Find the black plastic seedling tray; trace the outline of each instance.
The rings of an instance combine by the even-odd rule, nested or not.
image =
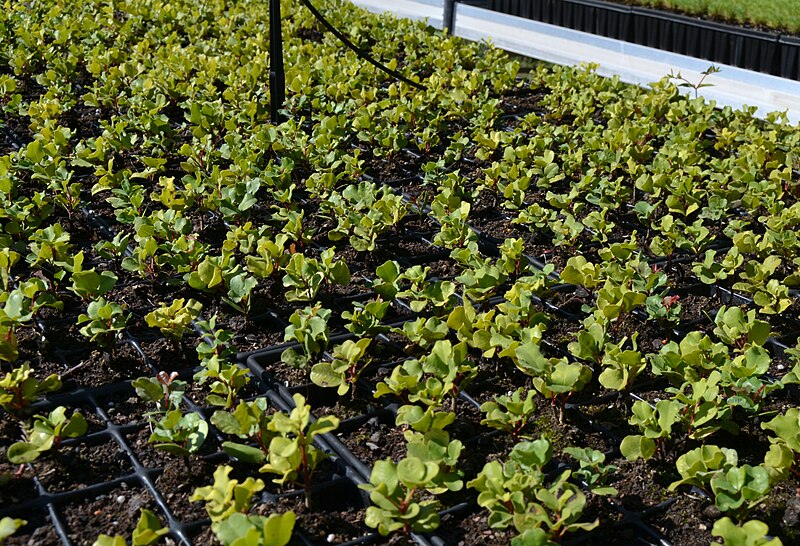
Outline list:
[[[799,41],[797,37],[784,35],[777,32],[764,32],[663,11],[596,0],[488,0],[488,8],[500,12],[625,41],[796,80],[800,77]]]

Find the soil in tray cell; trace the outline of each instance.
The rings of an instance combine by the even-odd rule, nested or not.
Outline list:
[[[17,340],[20,362],[30,361],[32,367],[41,366],[41,362],[49,350],[49,344],[46,337],[43,334],[40,329],[33,327],[18,327],[15,332]]]
[[[331,544],[339,544],[371,534],[373,530],[364,525],[365,508],[355,506],[347,508],[328,510],[310,510],[305,507],[302,495],[277,499],[276,503],[261,504],[254,506],[250,513],[266,516],[272,514],[293,511],[296,517],[295,534],[288,546],[301,546],[306,543],[297,536],[297,531],[301,530],[310,540],[314,544],[324,545]],[[215,546],[219,543],[210,527],[204,525],[198,529],[198,533],[192,537],[192,541],[195,546]],[[391,544],[402,544],[392,539]]]
[[[184,522],[200,521],[208,517],[204,502],[190,502],[189,499],[197,488],[211,485],[214,480],[213,475],[219,464],[226,464],[232,467],[229,477],[242,482],[248,478],[259,479],[265,483],[264,491],[257,496],[251,513],[260,513],[265,515],[290,509],[299,515],[298,510],[308,512],[310,517],[317,516],[323,520],[329,512],[348,512],[358,508],[363,504],[359,491],[353,482],[343,478],[335,478],[335,465],[329,461],[323,461],[314,473],[311,498],[311,509],[305,508],[305,496],[296,484],[288,483],[284,485],[275,484],[272,480],[278,477],[274,474],[260,473],[257,465],[248,465],[232,461],[218,463],[200,460],[193,463],[189,469],[170,462],[156,481],[156,487],[164,496],[170,508],[178,519]],[[258,499],[266,500],[260,504]]]
[[[645,518],[645,522],[663,534],[674,544],[679,544],[683,546],[705,546],[714,542],[710,532],[715,520],[719,518],[720,514],[714,511],[714,506],[705,500],[685,495],[677,496],[676,501],[668,507]]]
[[[2,413],[0,417],[0,507],[6,507],[35,498],[38,494],[36,487],[32,479],[33,475],[29,467],[21,467],[8,462],[6,453],[9,446],[22,439],[22,429],[17,420],[7,413]],[[5,483],[5,477],[10,479]]]
[[[237,351],[244,352],[264,348],[283,343],[285,325],[280,322],[277,318],[268,313],[258,314],[251,313],[250,315],[232,315],[220,321],[218,316],[217,328],[225,329],[233,333],[231,344]]]
[[[346,433],[336,434],[339,439],[356,457],[367,465],[372,466],[376,461],[388,458],[397,461],[406,455],[406,442],[401,429],[394,424],[395,416],[389,413],[374,416],[355,430]]]
[[[488,527],[488,512],[475,506],[470,512],[443,515],[441,526],[434,532],[446,545],[461,546],[507,546],[518,533],[512,525],[505,529],[492,529]],[[637,536],[636,530],[621,529],[617,525],[622,519],[621,514],[608,504],[604,498],[593,495],[587,495],[587,503],[580,521],[585,522],[599,521],[598,527],[590,532],[577,532],[566,536],[563,541],[568,544],[574,543],[601,546],[606,546],[620,539],[634,540]]]
[[[489,529],[487,522],[488,512],[479,511],[462,517],[455,515],[447,515],[443,517],[440,525],[435,534],[442,539],[445,544],[456,546],[507,546],[518,533],[513,527],[506,529]]]
[[[267,504],[256,507],[256,512],[262,512],[267,515],[276,511],[281,513],[292,509],[296,516],[296,526],[302,529],[314,544],[337,544],[358,538],[374,532],[364,524],[365,508],[356,506],[345,507],[341,509],[321,510],[311,510],[305,507],[303,496],[291,498],[281,498],[276,505]],[[338,494],[332,490],[331,496]]]
[[[62,391],[66,392],[78,386],[87,387],[95,387],[143,375],[148,368],[143,359],[133,346],[126,342],[118,344],[111,353],[105,353],[90,348],[84,351],[68,351],[52,350],[51,342],[45,342],[35,354],[21,353],[20,361],[30,361],[37,377],[41,379],[51,374],[56,374],[60,376],[64,384]]]
[[[133,472],[133,468],[126,454],[112,437],[99,442],[82,443],[65,446],[37,460],[33,464],[36,473],[45,488],[51,493],[76,490],[97,483],[110,481]]]
[[[4,130],[0,133],[0,155],[7,155],[16,151],[18,147],[23,148],[32,140],[32,135],[29,127],[31,119],[27,116],[21,116],[6,114],[2,117]]]
[[[358,387],[351,388],[346,395],[338,396],[336,388],[324,388],[310,383],[289,389],[292,394],[300,392],[306,399],[306,403],[311,406],[313,414],[318,417],[329,415],[334,415],[342,421],[363,415],[373,414],[382,408],[383,404],[376,400],[368,398],[364,393],[359,391]]]
[[[232,340],[232,344],[240,352],[254,351],[260,349],[271,347],[284,343],[284,337],[285,333],[283,327],[279,328],[274,331],[269,331],[259,326],[258,321],[247,321],[247,325],[241,328],[227,328],[235,332]]]
[[[336,258],[345,260],[352,274],[359,274],[372,278],[377,267],[392,259],[399,262],[413,261],[417,262],[421,259],[445,256],[448,254],[420,239],[416,232],[398,228],[397,232],[391,232],[378,239],[375,250],[368,252],[360,252],[348,245],[340,243],[336,248]],[[432,232],[439,231],[436,227]]]
[[[166,461],[162,473],[156,480],[156,486],[164,497],[170,509],[176,518],[184,522],[189,522],[208,518],[203,502],[190,502],[189,499],[194,492],[196,488],[211,485],[213,481],[213,473],[218,465],[201,459],[191,460],[188,464],[180,458],[173,457]],[[257,469],[253,469],[253,475],[257,474]]]
[[[142,423],[146,421],[145,413],[155,410],[154,406],[145,402],[134,393],[127,389],[123,391],[102,399],[97,404],[104,409],[112,423],[122,426]]]
[[[321,360],[317,359],[313,360],[304,368],[296,368],[282,362],[281,357],[283,350],[276,349],[265,355],[258,357],[258,364],[273,378],[285,386],[298,388],[302,395],[315,389],[310,382],[310,372],[313,366]],[[393,368],[395,364],[389,364],[387,369],[379,367],[381,362],[395,362],[401,354],[392,345],[373,339],[362,362],[369,362],[368,367],[360,377],[364,379],[371,379],[380,369],[388,374],[388,369]],[[335,388],[319,391],[320,398],[318,402],[309,401],[315,408],[321,405],[328,405],[336,402],[332,400],[335,395],[338,399]],[[360,388],[345,395],[342,400],[354,398],[366,399],[372,403],[371,395],[366,395]],[[331,343],[327,349],[331,352],[337,343]],[[331,394],[324,393],[325,390],[331,390]]]
[[[162,337],[153,340],[145,341],[140,341],[140,345],[144,353],[151,362],[158,367],[159,371],[176,371],[181,370],[195,366],[199,363],[195,347],[197,340],[193,337],[186,337],[178,342],[174,342]]]
[[[77,546],[91,546],[101,533],[112,535],[118,534],[130,536],[136,525],[140,516],[140,509],[148,509],[154,512],[162,522],[167,523],[164,515],[160,513],[152,496],[142,486],[123,484],[102,494],[91,494],[85,499],[77,499],[57,508],[67,526],[69,539]]]
[[[205,414],[209,417],[217,410],[223,410],[224,408],[220,406],[213,406],[207,403],[207,398],[211,391],[211,385],[214,380],[208,380],[202,384],[195,382],[188,382],[185,389],[184,400],[189,400],[202,409]],[[258,390],[252,379],[238,391],[236,398],[237,402],[234,405],[238,404],[238,400],[243,400],[253,398],[259,394]]]
[[[376,179],[377,182],[388,184],[395,180],[406,178],[412,173],[419,173],[419,159],[414,159],[408,156],[399,154],[389,161],[383,158],[374,158],[367,160],[365,171]]]
[[[142,466],[149,468],[160,468],[168,464],[179,457],[157,449],[153,445],[148,442],[152,432],[149,425],[142,425],[141,428],[126,435],[126,440],[138,459]],[[199,451],[189,458],[189,463],[201,457],[211,455],[217,452],[219,446],[211,431]]]
[[[66,354],[89,352],[95,348],[88,338],[79,332],[81,327],[77,322],[78,317],[86,307],[76,299],[74,302],[64,301],[64,307],[74,311],[70,313],[61,313],[57,319],[43,322],[43,334],[47,341],[49,350],[55,352],[62,352]]]
[[[11,464],[7,461],[5,447],[0,450],[0,457],[3,462],[0,462],[0,507],[9,507],[27,501],[34,499],[38,496],[38,491],[33,479],[33,474],[29,467],[24,467],[22,474],[17,477],[16,473],[20,470],[20,466]]]
[[[149,374],[151,370],[134,346],[129,343],[119,343],[110,354],[97,351],[93,351],[76,361],[70,362],[70,369],[62,379],[69,378],[74,379],[80,386],[93,387],[130,379]]]

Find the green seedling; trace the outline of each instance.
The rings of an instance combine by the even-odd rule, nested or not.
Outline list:
[[[562,473],[547,487],[543,467],[549,462],[552,454],[552,447],[546,439],[542,438],[538,440],[521,442],[514,447],[505,463],[494,461],[487,463],[475,479],[469,482],[468,486],[479,491],[478,504],[489,510],[488,527],[502,529],[513,525],[521,535],[517,540],[517,544],[526,544],[535,537],[545,541],[560,542],[568,533],[580,530],[591,530],[599,524],[597,520],[590,523],[580,522],[587,499],[576,485],[567,482],[572,473],[568,470]]]
[[[250,464],[264,464],[269,452],[269,446],[276,433],[268,428],[272,417],[267,414],[267,399],[262,397],[249,402],[241,401],[232,412],[219,410],[215,411],[211,418],[212,424],[223,433],[235,436],[243,440],[249,440],[248,444],[238,442],[226,441],[222,444],[223,449],[232,457]]]
[[[191,298],[187,302],[184,298],[174,299],[170,305],[163,304],[158,308],[149,313],[145,316],[145,320],[148,326],[152,328],[158,328],[164,336],[174,343],[177,344],[191,328],[192,322],[199,317],[203,305]]]
[[[37,317],[40,311],[45,308],[50,308],[63,311],[63,304],[50,289],[50,283],[44,279],[34,277],[28,280],[19,283],[16,288],[12,290],[7,294],[2,311],[4,321],[8,321],[15,326],[28,323]]]
[[[519,345],[515,352],[517,367],[526,374],[532,377],[533,384],[537,391],[550,400],[554,411],[557,409],[557,417],[559,422],[563,421],[565,404],[574,393],[580,391],[591,380],[592,374],[591,370],[588,366],[578,363],[570,363],[567,358],[547,358],[543,356],[537,343],[531,341]]]
[[[665,441],[671,439],[673,434],[673,427],[681,422],[680,413],[682,408],[679,403],[669,400],[662,400],[652,406],[645,401],[639,400],[632,405],[632,415],[628,422],[639,428],[642,434],[625,436],[620,445],[620,452],[627,460],[648,459],[657,453],[663,457],[665,451]]]
[[[658,354],[648,354],[652,371],[655,375],[664,376],[674,385],[681,385],[688,381],[697,381],[702,377],[706,377],[712,370],[719,369],[730,359],[728,347],[722,343],[716,343],[707,335],[698,331],[689,332],[679,343],[671,341],[662,347]]]
[[[291,540],[296,518],[293,512],[289,511],[282,514],[271,514],[270,516],[250,515],[235,513],[223,521],[212,525],[212,529],[218,538],[224,546],[285,546]]]
[[[446,338],[450,331],[447,323],[438,317],[434,316],[429,318],[421,317],[404,323],[402,328],[394,328],[392,332],[404,335],[410,342],[422,348],[426,348],[433,345],[437,341]]]
[[[367,336],[371,337],[388,332],[391,327],[381,324],[390,306],[391,301],[384,301],[380,298],[366,303],[354,302],[352,312],[345,310],[342,314],[343,319],[349,321],[345,326],[347,330],[359,337]]]
[[[407,443],[407,453],[409,457],[414,457],[426,463],[434,463],[439,465],[439,472],[426,489],[433,494],[441,494],[447,491],[460,491],[463,487],[463,471],[458,469],[458,461],[464,446],[460,440],[451,440],[450,435],[443,428],[452,422],[456,416],[451,412],[446,413],[434,412],[431,407],[424,411],[418,406],[402,406],[398,411],[396,423],[398,426],[409,425],[412,430],[407,430],[403,433]]]
[[[168,373],[164,371],[159,371],[155,377],[141,377],[133,381],[131,385],[135,390],[136,394],[144,401],[152,403],[156,405],[156,410],[153,414],[165,414],[168,412],[179,408],[183,398],[186,385],[186,382],[178,379],[178,373],[174,372]]]
[[[328,321],[331,315],[331,310],[324,308],[319,304],[314,306],[296,310],[289,318],[290,324],[286,327],[284,341],[294,341],[300,344],[300,350],[293,347],[287,348],[281,355],[281,361],[295,368],[306,368],[312,360],[324,351],[329,343],[330,335],[328,328]]]
[[[723,306],[719,310],[714,320],[715,324],[714,333],[725,344],[735,349],[742,351],[753,345],[763,346],[771,334],[771,328],[769,323],[756,319],[756,310],[750,310],[746,312],[740,307],[727,307]]]
[[[193,502],[204,501],[206,509],[212,522],[212,530],[224,546],[284,546],[290,541],[296,517],[292,511],[280,515],[274,514],[267,517],[258,515],[247,516],[247,512],[251,509],[254,496],[265,487],[262,480],[249,477],[243,482],[228,477],[233,467],[221,464],[214,473],[214,483],[209,486],[197,488],[189,500]]]
[[[227,410],[234,408],[238,400],[239,391],[249,383],[250,377],[247,369],[221,359],[215,354],[203,361],[201,369],[194,374],[194,379],[200,386],[210,381],[210,392],[206,398],[206,402],[214,406],[220,406]]]
[[[605,465],[605,454],[597,450],[590,448],[567,447],[562,451],[572,457],[578,462],[580,466],[578,470],[573,471],[573,475],[581,479],[586,483],[587,487],[593,494],[600,495],[608,495],[615,496],[619,492],[613,487],[606,485],[610,475],[619,469],[613,465]]]
[[[782,546],[783,544],[779,538],[768,536],[769,528],[767,524],[757,520],[752,520],[744,522],[741,526],[736,525],[729,517],[724,517],[714,523],[712,530],[712,535],[722,539],[723,543],[715,542],[712,546]]]
[[[598,378],[601,385],[611,390],[626,391],[630,389],[633,382],[646,368],[647,363],[641,352],[637,350],[636,339],[639,333],[634,333],[631,340],[632,349],[622,349],[628,338],[623,338],[618,344],[606,343],[601,363],[603,369]]]
[[[140,517],[132,533],[131,540],[131,546],[149,546],[158,542],[161,538],[166,536],[169,530],[152,511],[145,509],[140,509]],[[127,544],[124,536],[118,535],[112,536],[101,534],[97,539],[93,546],[126,546]]]
[[[311,369],[310,377],[312,382],[322,387],[337,387],[337,392],[340,396],[346,394],[351,388],[355,389],[355,384],[371,360],[363,358],[371,342],[371,338],[363,338],[356,341],[348,340],[333,348],[333,361],[316,363]]]
[[[68,289],[80,297],[85,302],[95,300],[109,292],[115,285],[118,279],[116,275],[110,271],[103,271],[99,273],[93,268],[92,269],[75,272],[71,275],[72,285]]]
[[[217,523],[225,520],[235,513],[246,514],[250,509],[255,495],[263,489],[265,485],[262,480],[249,477],[243,482],[230,478],[229,475],[233,469],[230,465],[219,465],[214,473],[214,483],[208,486],[197,488],[190,498],[190,502],[205,501],[205,508],[212,523]]]
[[[528,391],[526,396],[524,387],[521,387],[509,395],[501,395],[492,400],[486,402],[481,405],[480,410],[486,415],[480,424],[508,433],[515,439],[519,438],[523,430],[533,415],[536,409],[534,398],[535,391]]]
[[[27,362],[5,374],[0,381],[0,407],[13,414],[19,414],[44,394],[55,392],[61,389],[62,383],[58,375],[52,374],[40,382],[33,375],[33,371]]]
[[[464,342],[454,345],[448,340],[440,340],[435,343],[429,354],[419,359],[407,360],[394,368],[390,376],[377,384],[374,396],[377,398],[389,394],[393,394],[410,403],[420,402],[426,406],[440,406],[448,396],[453,407],[459,391],[470,383],[477,373],[477,369],[472,362],[467,359],[467,346]]]
[[[47,415],[34,415],[33,424],[26,432],[27,440],[14,443],[8,448],[7,455],[9,461],[15,464],[29,463],[35,460],[43,453],[58,449],[63,439],[79,437],[86,433],[88,425],[83,415],[76,411],[67,419],[65,407],[59,406]]]
[[[311,423],[311,408],[305,402],[305,398],[299,394],[294,394],[293,399],[295,406],[288,416],[282,412],[274,414],[268,426],[269,430],[276,433],[269,443],[267,462],[259,471],[280,475],[272,481],[278,484],[293,482],[302,484],[306,497],[306,503],[310,503],[311,486],[313,475],[317,467],[327,456],[324,452],[313,446],[315,436],[330,432],[338,428],[339,420],[336,416],[323,416]]]
[[[193,412],[185,414],[179,409],[173,409],[166,412],[160,420],[153,423],[153,431],[148,441],[157,449],[183,458],[187,465],[189,457],[199,451],[206,439],[209,431],[208,424],[199,413]]]
[[[102,297],[88,304],[86,313],[79,315],[78,324],[84,326],[80,329],[80,333],[87,337],[105,351],[110,351],[121,338],[123,332],[132,314],[124,312],[124,307],[114,302],[108,302]]]
[[[441,520],[438,513],[439,501],[432,499],[421,499],[421,492],[432,486],[439,473],[440,466],[434,462],[425,462],[415,457],[408,456],[395,463],[389,459],[376,461],[370,476],[370,483],[358,486],[369,492],[373,505],[367,508],[365,523],[372,528],[376,528],[383,537],[399,531],[408,536],[412,532],[429,532],[438,528]]]
[[[350,272],[344,260],[335,260],[335,251],[332,247],[322,252],[319,260],[305,257],[301,252],[293,254],[284,268],[283,286],[289,290],[285,293],[286,301],[313,301],[319,291],[323,286],[328,290],[332,284],[347,285],[350,281]]]
[[[690,451],[678,458],[676,466],[681,478],[669,486],[670,490],[674,490],[681,485],[694,485],[713,495],[716,507],[722,512],[732,514],[741,521],[747,514],[765,499],[771,487],[770,471],[763,466],[738,465],[738,456],[735,450],[708,445]]]
[[[7,539],[15,534],[17,530],[18,530],[28,524],[26,520],[4,517],[0,521],[0,545],[4,545]]]

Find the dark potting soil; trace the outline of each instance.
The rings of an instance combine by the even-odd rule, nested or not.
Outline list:
[[[213,484],[213,473],[218,465],[202,459],[194,459],[187,464],[182,458],[171,457],[164,465],[162,472],[156,480],[156,486],[163,496],[175,517],[184,523],[199,520],[206,519],[208,516],[203,502],[190,502],[189,499],[196,489]]]
[[[151,431],[149,425],[142,425],[141,428],[126,435],[126,440],[140,462],[144,467],[151,468],[160,468],[166,465],[174,456],[160,450],[155,449],[148,441],[151,435]]]
[[[306,403],[311,406],[313,414],[318,417],[329,415],[336,416],[342,421],[350,418],[374,413],[382,408],[383,404],[378,400],[365,397],[365,393],[361,392],[358,386],[352,388],[344,395],[338,396],[336,388],[323,388],[312,383],[290,388],[290,393],[301,393],[306,399]]]
[[[124,451],[111,437],[100,443],[84,443],[62,447],[58,451],[41,458],[33,463],[37,477],[41,480],[43,486],[50,492],[58,492],[79,489],[97,483],[110,481],[134,472],[131,463]]]
[[[81,358],[69,361],[70,367],[60,375],[63,380],[72,379],[79,385],[86,387],[98,387],[103,385],[136,378],[145,375],[152,375],[150,368],[137,350],[130,343],[119,343],[111,354],[93,350]]]
[[[103,494],[93,494],[88,498],[73,501],[58,509],[68,528],[69,539],[77,546],[91,546],[100,534],[119,534],[130,536],[140,517],[140,509],[148,509],[154,512],[164,524],[165,519],[156,506],[153,498],[143,487],[134,484],[128,485],[123,484]]]
[[[326,508],[320,508],[310,509],[305,506],[305,498],[301,495],[286,497],[281,497],[274,503],[262,504],[255,507],[253,512],[265,515],[277,512],[282,513],[290,510],[294,512],[296,517],[296,528],[301,528],[314,544],[335,544],[359,538],[372,532],[364,523],[365,508],[357,505],[346,506],[340,509]],[[330,502],[334,499],[320,499],[321,502]],[[336,503],[340,506],[347,503]],[[329,495],[336,494],[332,490]]]
[[[406,455],[406,445],[402,430],[394,424],[394,416],[390,414],[383,416],[376,416],[370,419],[357,429],[345,434],[335,434],[354,455],[365,464],[371,467],[375,461],[382,460],[389,458],[396,462]]]
[[[178,457],[161,450],[155,448],[149,441],[151,433],[150,426],[145,424],[138,429],[127,434],[125,438],[131,448],[142,465],[148,468],[160,468],[166,465]],[[211,429],[203,445],[198,452],[190,456],[190,461],[196,460],[202,457],[212,455],[218,451],[218,443]]]
[[[440,525],[435,534],[442,539],[445,544],[455,546],[507,546],[514,537],[518,535],[513,526],[507,529],[489,529],[486,522],[487,517],[486,513],[472,513],[463,518],[456,515],[447,515],[443,517]]]
[[[154,366],[159,367],[158,371],[179,371],[196,366],[199,362],[195,348],[197,341],[193,336],[189,337],[185,337],[181,340],[177,342],[161,337],[151,340],[141,341],[140,346],[146,357],[152,362]]]
[[[0,448],[0,466],[0,507],[7,508],[23,502],[34,499],[39,495],[38,490],[33,479],[34,474],[30,467],[25,466],[15,465],[7,461],[6,452],[6,447]]]

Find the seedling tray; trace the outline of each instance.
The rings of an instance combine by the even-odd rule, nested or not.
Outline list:
[[[791,79],[798,79],[798,44],[795,36],[786,36],[779,32],[765,32],[664,11],[634,6],[622,5],[601,0],[489,0],[488,9],[594,34],[700,58]]]
[[[762,426],[778,415],[790,415],[800,396],[794,383],[767,395],[756,412],[730,402],[744,387],[727,384],[709,401],[740,434],[718,429],[694,435],[694,416],[678,423],[649,459],[623,456],[625,439],[643,432],[634,415],[692,394],[714,369],[683,385],[657,363],[685,339],[700,339],[727,354],[719,369],[753,344],[769,370],[753,374],[767,390],[794,372],[800,323],[797,284],[798,131],[778,115],[765,121],[681,95],[669,83],[646,90],[600,78],[590,70],[542,67],[519,79],[516,65],[490,45],[461,43],[418,24],[382,19],[336,5],[337,24],[362,38],[361,46],[427,86],[419,92],[342,56],[296,2],[286,6],[286,51],[293,61],[284,124],[268,122],[264,3],[228,5],[185,0],[188,11],[146,9],[134,0],[112,13],[98,13],[94,4],[69,4],[57,20],[47,15],[55,0],[33,0],[0,16],[0,68],[0,286],[0,378],[27,360],[38,381],[55,372],[64,378],[60,392],[45,393],[19,412],[24,422],[62,406],[85,415],[89,431],[22,467],[0,460],[0,516],[28,520],[6,544],[91,544],[100,533],[130,536],[142,507],[154,511],[175,544],[205,546],[216,542],[205,506],[188,500],[197,488],[212,484],[217,466],[227,464],[238,481],[251,476],[265,481],[250,514],[297,513],[291,546],[333,544],[508,545],[522,530],[495,523],[470,484],[490,461],[505,461],[522,441],[547,441],[553,453],[541,467],[543,488],[572,471],[566,488],[587,501],[576,521],[596,529],[547,530],[563,544],[707,545],[722,517],[764,521],[787,545],[797,538],[790,523],[800,483],[792,471],[774,481],[764,502],[722,514],[710,486],[667,488],[680,478],[676,461],[702,444],[737,450],[739,465],[760,466],[777,435]],[[438,411],[456,414],[444,431],[463,446],[454,469],[463,473],[464,488],[436,493],[415,491],[418,500],[435,500],[440,525],[383,536],[366,522],[372,499],[365,489],[381,461],[406,459],[410,426],[396,423],[408,404],[425,404],[402,390],[374,397],[395,369],[466,340],[466,355],[447,395],[434,399]],[[211,386],[193,378],[214,363],[213,355],[250,379],[236,394],[236,401],[267,400],[268,412],[292,412],[297,393],[305,397],[315,419],[336,415],[339,427],[314,438],[314,446],[328,455],[309,486],[312,508],[305,507],[300,484],[280,485],[224,450],[228,436],[214,426]],[[186,462],[151,446],[150,404],[136,397],[133,380],[173,373],[188,384],[180,408],[210,424],[207,440]],[[315,365],[332,362],[365,336],[364,367],[343,396],[311,373]],[[513,433],[492,428],[482,406],[520,389],[535,393],[527,422]],[[126,323],[118,335],[91,340],[83,316],[100,297],[125,307]],[[616,469],[604,477],[618,496],[594,494],[568,447],[590,448]],[[645,366],[618,391],[603,376],[620,351],[638,352]],[[754,314],[760,333],[728,340],[718,313],[724,308]],[[55,295],[62,305],[43,307],[26,319],[20,294],[41,282],[40,296]],[[23,429],[10,413],[0,413],[0,455],[23,437]],[[621,28],[640,12],[617,7],[613,14],[581,19]],[[586,355],[578,344],[594,321],[602,324],[601,351]],[[113,286],[91,290],[75,281],[90,271],[114,273]],[[580,367],[584,376],[561,386],[542,364]],[[794,63],[792,55],[751,48],[747,63],[775,55]],[[369,304],[387,305],[382,315],[354,317]],[[302,322],[312,316],[326,318],[307,330]],[[745,42],[726,42],[725,56]],[[627,291],[629,309],[613,290]]]

